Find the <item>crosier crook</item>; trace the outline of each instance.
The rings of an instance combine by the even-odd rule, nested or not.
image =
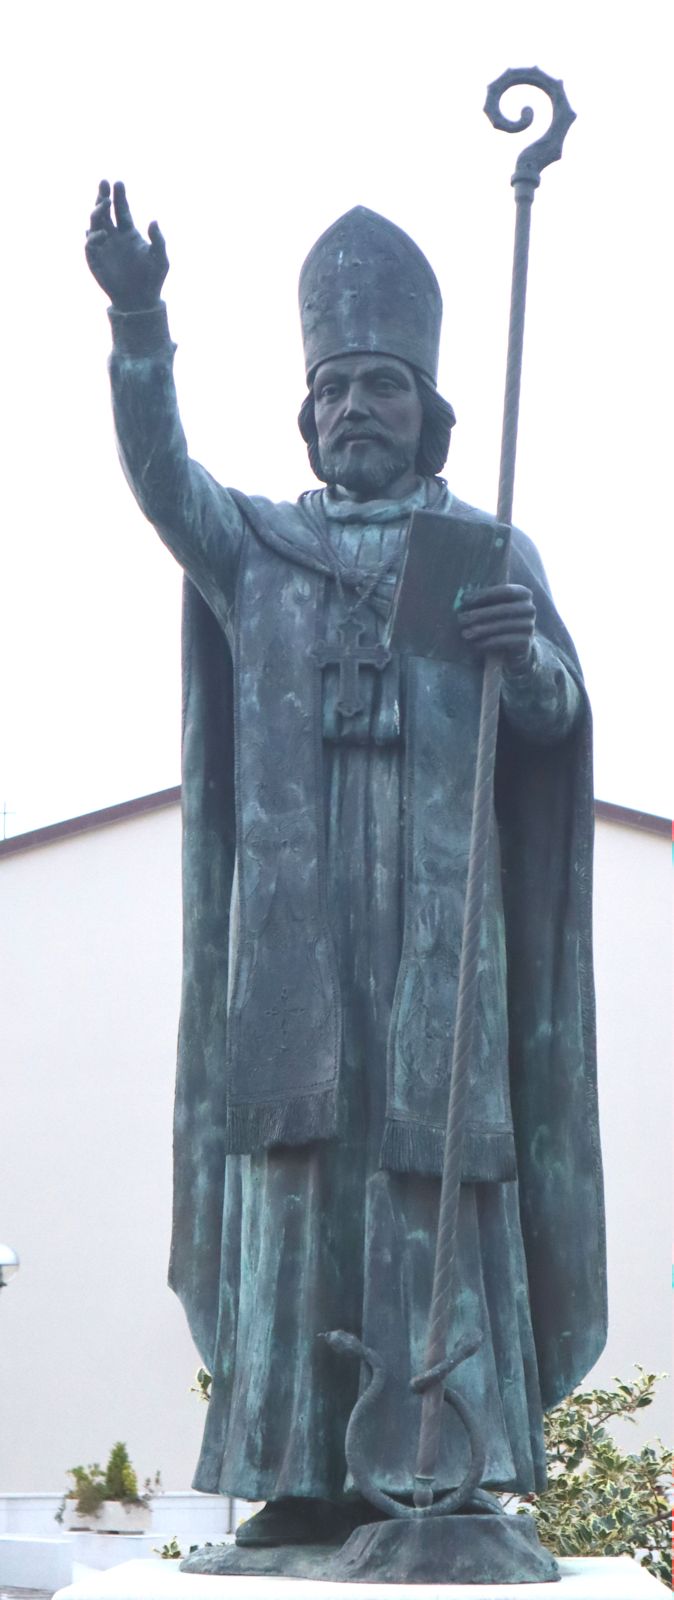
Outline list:
[[[346,1437],[346,1460],[354,1482],[367,1499],[390,1517],[407,1518],[456,1512],[471,1499],[489,1509],[498,1510],[497,1502],[478,1488],[487,1450],[482,1423],[471,1415],[464,1399],[445,1384],[446,1375],[478,1348],[480,1335],[464,1340],[448,1357],[447,1344],[451,1326],[460,1193],[462,1145],[468,1102],[469,1075],[477,999],[481,925],[487,869],[501,677],[501,656],[491,653],[484,666],[462,940],[433,1285],[423,1374],[411,1379],[411,1388],[423,1397],[412,1506],[378,1490],[361,1448],[360,1433],[364,1415],[377,1400],[386,1380],[382,1360],[353,1335],[337,1331],[325,1336],[335,1351],[361,1360],[370,1370],[370,1382],[354,1408]],[[507,70],[489,86],[484,110],[495,128],[517,133],[532,125],[533,109],[524,107],[517,122],[506,117],[499,107],[504,92],[514,86],[533,86],[546,92],[552,104],[552,118],[547,132],[520,153],[511,182],[515,191],[516,219],[497,514],[498,522],[511,523],[521,378],[531,207],[542,169],[561,157],[564,137],[575,117],[561,83],[536,68]],[[461,1485],[434,1500],[434,1489],[445,1400],[455,1408],[465,1428],[469,1447],[469,1463]]]

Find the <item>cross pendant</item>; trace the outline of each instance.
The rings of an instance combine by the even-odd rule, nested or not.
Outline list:
[[[360,695],[359,670],[361,666],[372,666],[381,672],[391,659],[391,652],[383,643],[376,641],[361,645],[360,641],[366,625],[352,615],[338,625],[339,645],[323,640],[317,641],[311,652],[321,668],[331,665],[339,665],[339,695],[336,708],[342,716],[348,718],[353,717],[364,710],[364,704]]]

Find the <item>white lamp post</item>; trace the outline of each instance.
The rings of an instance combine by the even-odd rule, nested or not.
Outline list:
[[[0,1243],[0,1289],[6,1286],[11,1277],[17,1272],[20,1264],[19,1256],[13,1247],[4,1243]]]

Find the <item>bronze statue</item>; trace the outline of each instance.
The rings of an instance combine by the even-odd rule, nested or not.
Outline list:
[[[605,1336],[602,1187],[597,1127],[590,923],[592,816],[590,712],[579,666],[532,542],[513,529],[510,580],[468,595],[456,614],[468,657],[459,667],[390,649],[389,621],[411,515],[424,509],[479,530],[495,520],[456,499],[441,476],[455,415],[436,387],[442,297],[428,262],[400,228],[357,206],[319,238],[301,270],[300,305],[308,388],[298,419],[320,487],[282,505],[222,487],[189,457],[175,402],[171,344],[161,292],[169,260],[156,222],[145,242],[133,224],[123,185],[102,183],[91,221],[86,258],[112,303],[112,393],[121,461],[139,505],[184,569],[184,973],[175,1122],[175,1210],[170,1276],[213,1384],[195,1487],[267,1503],[237,1534],[246,1549],[338,1541],[375,1514],[348,1474],[343,1440],[359,1391],[359,1372],[321,1336],[340,1327],[381,1352],[391,1379],[371,1434],[373,1474],[382,1492],[404,1497],[413,1478],[419,1412],[409,1377],[421,1371],[430,1297],[472,798],[471,744],[484,654],[499,651],[503,664],[495,800],[481,949],[477,1027],[462,1159],[453,1339],[471,1344],[452,1382],[484,1424],[487,1452],[480,1486],[528,1492],[545,1486],[542,1410],[563,1398],[596,1361]],[[465,1437],[459,1417],[446,1416],[436,1483],[449,1490],[464,1479]]]

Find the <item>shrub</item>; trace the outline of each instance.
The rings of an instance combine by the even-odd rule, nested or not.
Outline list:
[[[560,1556],[633,1556],[662,1582],[672,1589],[670,1542],[671,1505],[668,1491],[674,1456],[659,1440],[646,1446],[637,1454],[626,1454],[618,1448],[605,1425],[615,1418],[635,1419],[635,1413],[651,1405],[658,1376],[637,1367],[638,1378],[629,1383],[614,1379],[614,1390],[575,1391],[545,1419],[549,1487],[543,1494],[523,1497],[519,1509],[533,1513],[543,1545]]]
[[[73,1481],[73,1486],[65,1498],[75,1500],[78,1514],[86,1516],[97,1516],[104,1501],[116,1501],[128,1505],[149,1504],[153,1493],[161,1488],[161,1476],[157,1471],[153,1480],[146,1479],[142,1495],[140,1492],[137,1475],[131,1463],[126,1445],[120,1441],[112,1447],[105,1470],[96,1462],[87,1467],[76,1466],[68,1470],[68,1475]],[[65,1499],[56,1515],[56,1520],[62,1523],[65,1506]]]

